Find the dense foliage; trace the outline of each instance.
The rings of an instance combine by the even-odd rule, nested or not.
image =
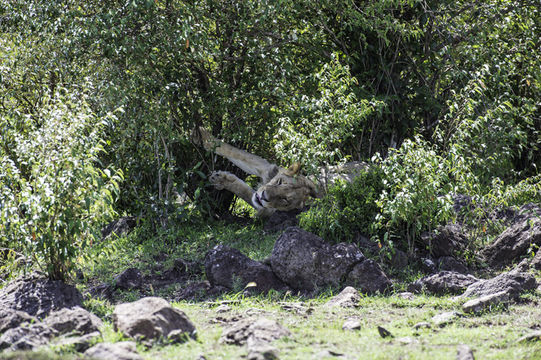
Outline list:
[[[421,232],[453,219],[451,204],[453,194],[466,194],[476,201],[508,206],[540,200],[541,130],[541,97],[540,12],[538,0],[481,0],[476,2],[439,0],[314,1],[132,0],[80,1],[0,0],[0,247],[36,257],[56,277],[63,277],[90,232],[95,232],[102,217],[116,211],[136,215],[154,226],[167,227],[171,222],[184,221],[195,214],[217,217],[231,209],[232,195],[211,191],[205,176],[213,169],[230,170],[243,178],[242,171],[194,146],[188,138],[194,126],[204,126],[226,141],[283,165],[300,160],[313,175],[318,165],[353,160],[372,161],[378,181],[370,175],[350,185],[339,185],[302,218],[305,226],[327,237],[346,239],[359,231],[377,237],[380,242],[410,248]],[[119,171],[124,174],[125,181],[117,183]],[[112,206],[117,187],[120,195]],[[469,214],[472,220],[483,214]]]

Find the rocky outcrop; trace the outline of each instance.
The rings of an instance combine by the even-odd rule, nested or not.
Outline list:
[[[471,275],[466,275],[455,272],[445,271],[441,271],[441,272],[424,277],[416,281],[408,286],[408,290],[412,292],[419,293],[424,291],[429,293],[438,295],[451,294],[459,294],[463,292],[471,285],[480,280]]]
[[[248,284],[252,283],[251,289],[261,292],[266,292],[271,289],[282,290],[286,290],[286,285],[275,275],[270,266],[251,259],[244,255],[240,251],[222,245],[218,245],[207,253],[205,259],[205,266],[207,278],[212,286],[219,286],[224,287],[230,290],[235,290],[239,291],[245,288]]]
[[[36,273],[27,276],[20,278],[10,283],[0,290],[0,308],[5,308],[22,311],[32,316],[42,319],[55,310],[74,307],[82,305],[82,297],[79,291],[73,286],[60,281],[50,280]]]
[[[480,280],[470,285],[462,295],[462,297],[481,297],[506,291],[511,298],[518,296],[525,291],[537,288],[537,283],[533,275],[523,272],[509,271],[511,272],[503,273],[491,279],[485,280]]]
[[[348,274],[345,281],[345,285],[352,286],[367,294],[384,293],[391,288],[391,282],[378,264],[374,261],[370,259],[366,259],[360,263],[356,264]]]
[[[45,319],[41,322],[35,323],[25,323],[6,331],[0,338],[0,349],[9,349],[10,351],[23,350],[31,350],[41,346],[49,344],[53,338],[61,337],[55,340],[55,344],[69,344],[81,351],[85,350],[93,339],[100,336],[100,328],[102,324],[101,320],[94,315],[81,308],[68,309],[66,308],[52,313]]]
[[[343,244],[331,245],[315,235],[296,227],[290,227],[277,239],[270,258],[271,267],[274,272],[282,281],[295,290],[308,292],[327,287],[339,287],[345,284],[360,287],[361,291],[370,292],[381,291],[390,284],[377,264],[365,258],[359,248],[352,244]],[[378,283],[371,283],[376,279]]]
[[[526,255],[529,248],[533,245],[541,246],[541,218],[535,216],[521,221],[508,228],[490,245],[483,250],[482,254],[486,259],[489,265],[498,268],[508,265]]]
[[[163,299],[155,297],[147,297],[131,303],[118,304],[115,308],[113,314],[113,323],[115,330],[119,331],[131,338],[142,341],[146,343],[151,343],[160,339],[166,339],[172,342],[181,342],[185,340],[189,337],[195,338],[196,332],[195,327],[185,314],[181,310],[171,307],[167,301]]]
[[[449,224],[445,226],[439,227],[433,233],[426,233],[422,235],[422,239],[430,251],[431,255],[436,258],[446,256],[453,256],[455,252],[463,248],[467,241],[467,239],[463,233],[461,226],[454,224]]]

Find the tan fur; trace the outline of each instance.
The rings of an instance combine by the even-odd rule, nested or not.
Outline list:
[[[233,174],[223,171],[214,172],[209,178],[211,183],[219,190],[226,189],[232,192],[258,210],[258,215],[267,216],[276,210],[288,211],[295,209],[302,209],[309,197],[315,197],[317,193],[316,187],[312,181],[299,174],[301,165],[297,162],[287,169],[275,165],[260,157],[234,147],[215,138],[205,129],[200,128],[194,131],[193,138],[195,142],[203,145],[206,149],[226,158],[246,172],[261,177],[262,185],[255,191],[243,181]]]

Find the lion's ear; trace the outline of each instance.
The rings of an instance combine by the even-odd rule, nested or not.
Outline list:
[[[295,175],[300,171],[301,167],[301,166],[300,162],[295,162],[287,169],[285,173],[290,176],[294,176]]]

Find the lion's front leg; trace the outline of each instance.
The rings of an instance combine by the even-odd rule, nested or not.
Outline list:
[[[242,180],[233,174],[229,172],[225,171],[217,171],[213,172],[209,178],[210,183],[218,190],[227,190],[232,192],[239,197],[258,210],[258,217],[267,217],[271,215],[274,211],[273,209],[258,209],[253,205],[252,201],[252,197],[255,192],[251,187]]]
[[[225,189],[232,192],[239,197],[248,203],[253,206],[252,201],[252,196],[255,191],[247,184],[242,180],[233,174],[229,172],[225,171],[217,171],[212,173],[209,179],[210,182],[216,189],[221,190]]]

